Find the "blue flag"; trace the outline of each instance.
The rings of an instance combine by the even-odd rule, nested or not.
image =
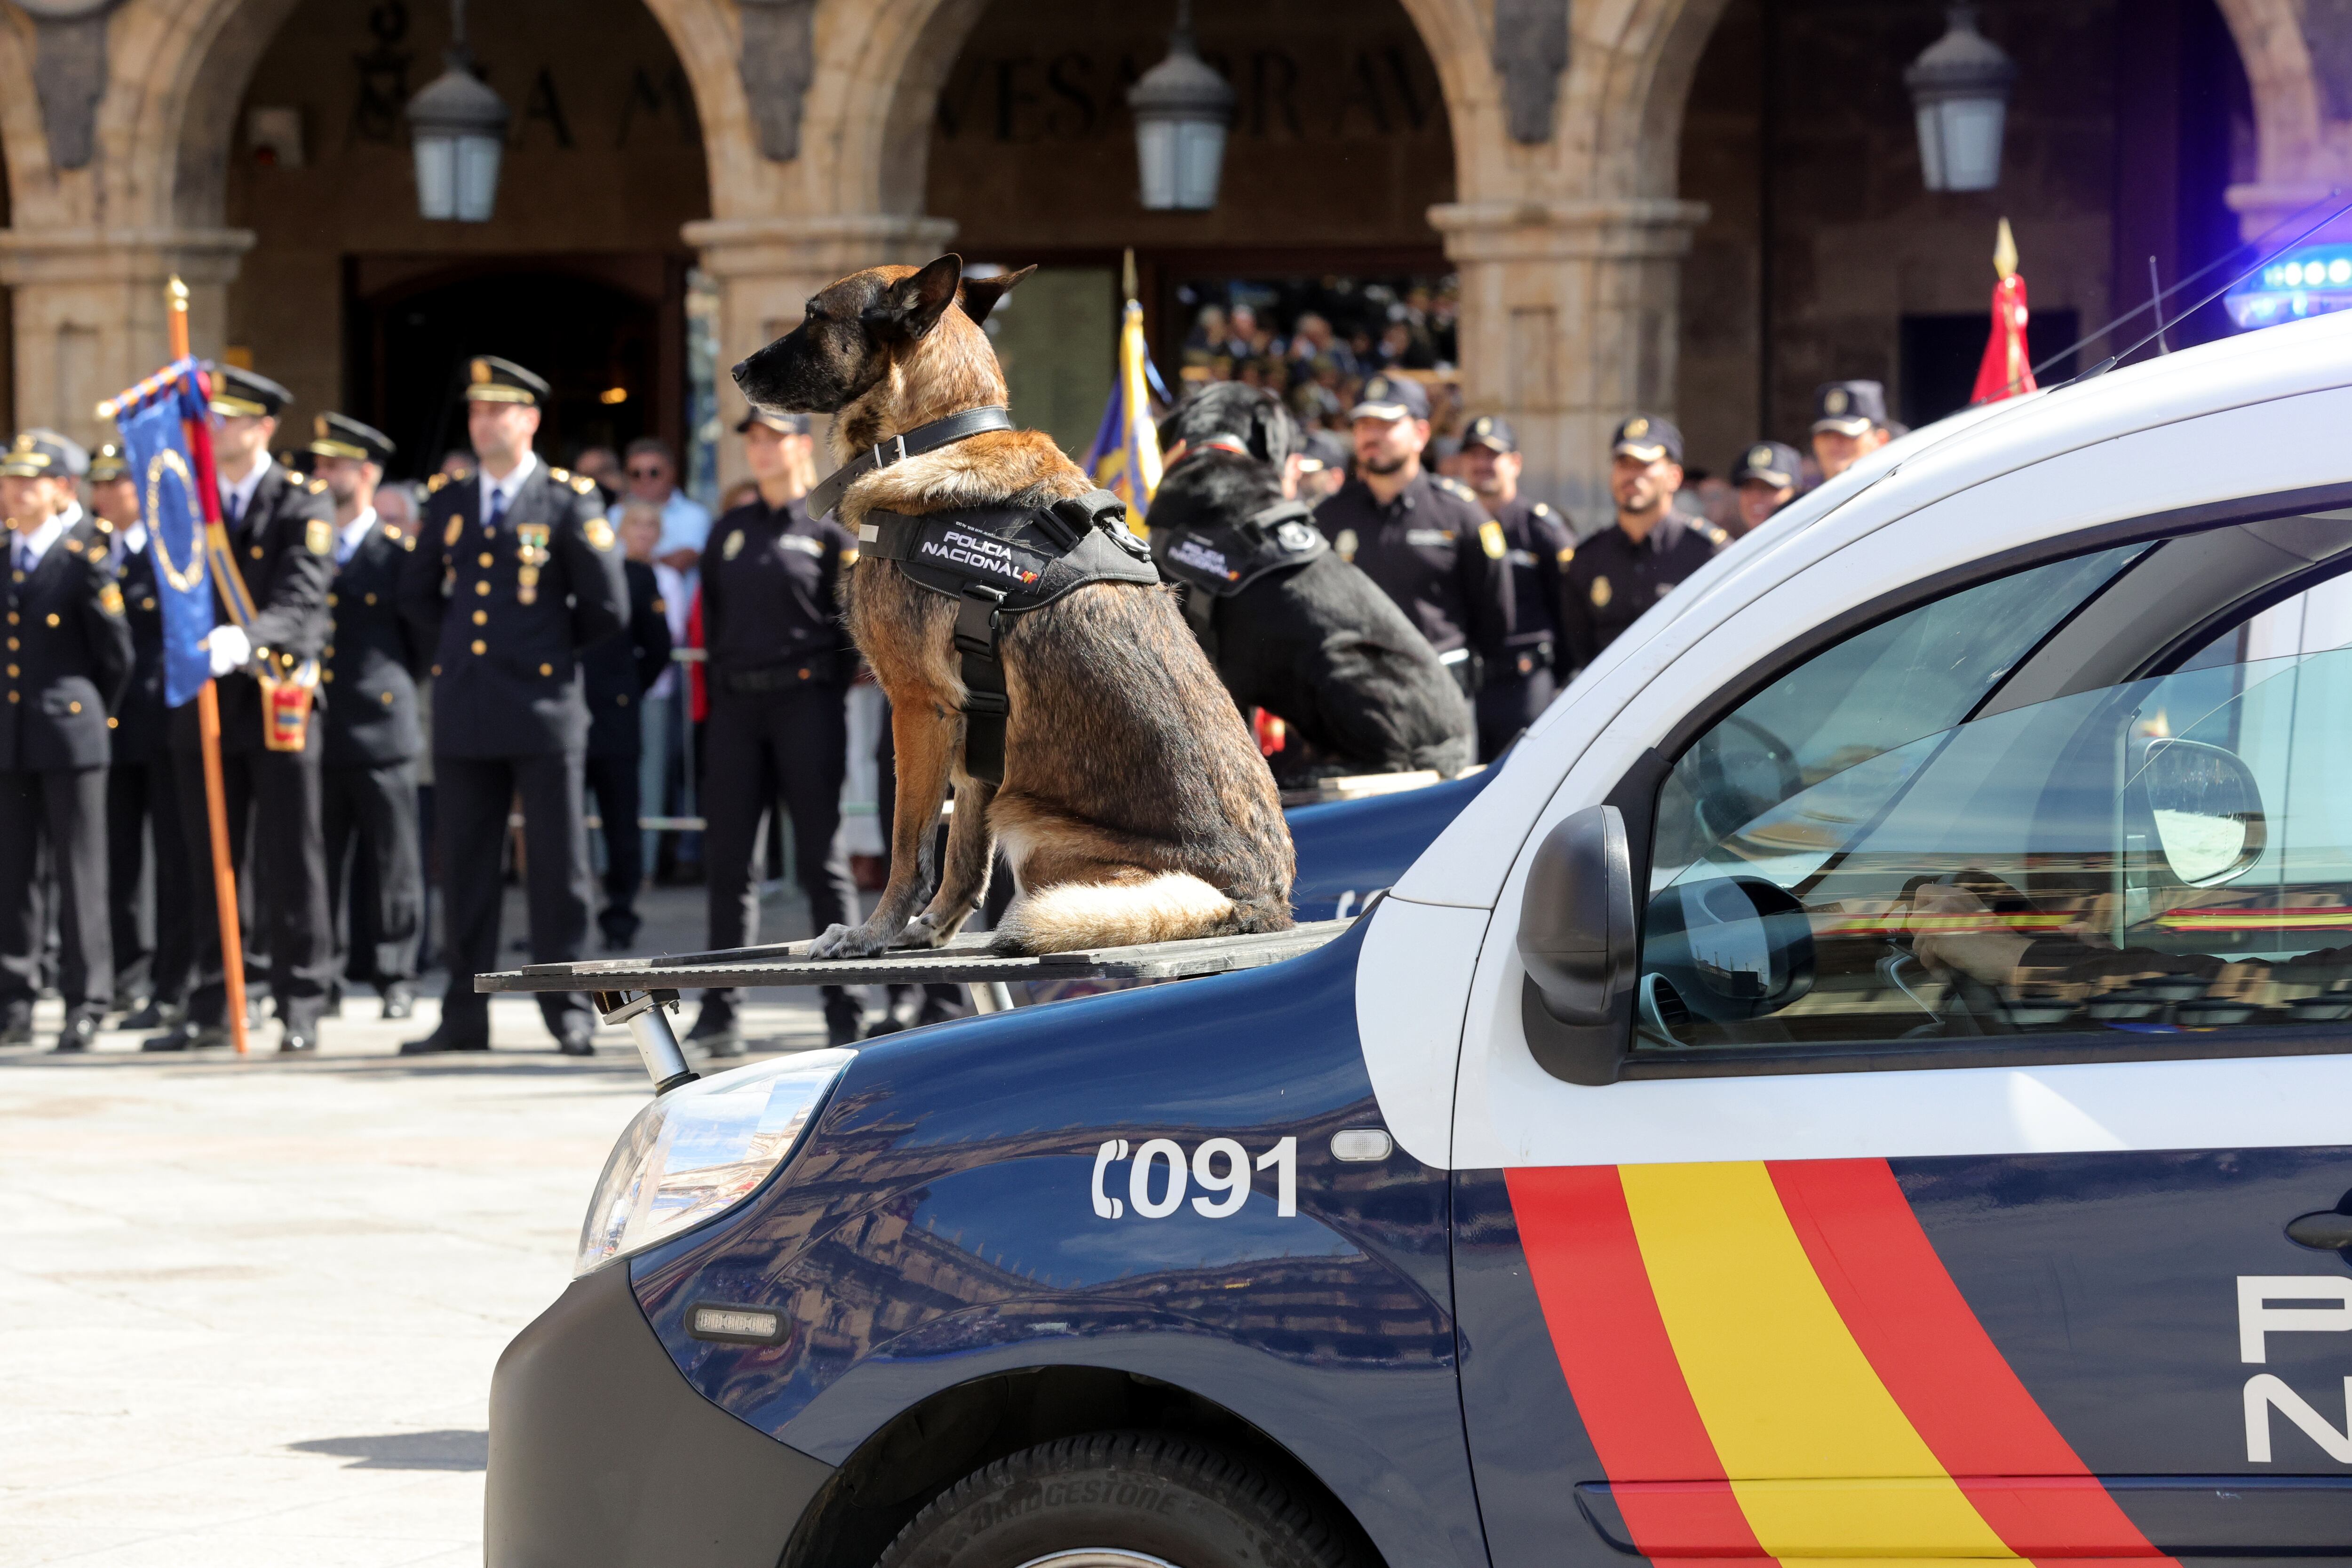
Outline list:
[[[1082,465],[1099,487],[1118,494],[1126,504],[1129,527],[1139,535],[1145,532],[1149,505],[1161,477],[1161,458],[1152,411],[1154,394],[1164,403],[1168,396],[1145,346],[1142,307],[1131,298],[1126,304],[1121,331],[1118,372],[1099,431]]]
[[[131,476],[137,484],[162,605],[164,632],[164,668],[166,704],[173,708],[192,700],[211,672],[203,642],[215,626],[215,598],[208,571],[205,524],[184,422],[205,418],[206,407],[197,395],[192,374],[175,378],[134,409],[125,409],[118,418]]]

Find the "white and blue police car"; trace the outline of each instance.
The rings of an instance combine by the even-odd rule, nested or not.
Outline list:
[[[2352,318],[2326,318],[2182,353],[1920,431],[1811,495],[1683,585],[1586,671],[1370,910],[1313,952],[1261,969],[999,1014],[739,1068],[662,1095],[624,1135],[592,1200],[573,1285],[504,1354],[492,1392],[487,1558],[493,1568],[1486,1568],[1686,1560],[2352,1558]]]

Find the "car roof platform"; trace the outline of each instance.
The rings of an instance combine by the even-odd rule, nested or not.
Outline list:
[[[1195,978],[1262,967],[1317,950],[1348,930],[1358,917],[1303,923],[1281,932],[1192,939],[1026,956],[992,954],[988,932],[961,934],[942,947],[898,950],[861,959],[812,959],[807,942],[683,954],[544,963],[476,976],[475,989],[483,993],[587,992],[604,1022],[628,1026],[658,1094],[693,1079],[667,1016],[682,989],[953,983],[966,985],[977,1014],[1009,1010],[1012,984],[1091,979],[1154,982]]]

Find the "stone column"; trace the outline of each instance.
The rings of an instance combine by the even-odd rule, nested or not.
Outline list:
[[[939,256],[954,234],[953,222],[934,217],[876,214],[750,220],[713,219],[685,225],[683,237],[701,251],[701,266],[719,292],[719,405],[723,427],[730,432],[746,406],[727,372],[732,364],[800,324],[806,299],[848,273],[884,263],[919,264]],[[744,476],[739,443],[721,439],[719,472],[722,488]],[[832,466],[820,440],[818,467],[823,472]]]
[[[16,417],[22,426],[47,425],[92,446],[113,434],[95,416],[95,403],[125,389],[166,363],[169,348],[165,288],[175,272],[190,288],[191,345],[198,355],[216,354],[224,343],[226,289],[255,237],[248,231],[223,229],[13,229],[0,230],[0,281],[13,289]]]
[[[1472,412],[1502,414],[1514,425],[1527,459],[1521,490],[1566,510],[1582,532],[1609,521],[1607,437],[1619,420],[1633,410],[1675,414],[1679,262],[1708,212],[1704,204],[1668,199],[1443,204],[1429,210],[1461,279],[1460,351],[1464,392]]]

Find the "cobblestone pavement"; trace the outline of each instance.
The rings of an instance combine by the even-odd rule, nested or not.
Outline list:
[[[0,1567],[66,1562],[95,1568],[338,1568],[341,1565],[479,1564],[488,1382],[502,1346],[564,1288],[589,1191],[614,1139],[648,1093],[625,1031],[602,1031],[593,1060],[557,1056],[528,998],[497,999],[488,1057],[400,1059],[397,1043],[430,1030],[437,1003],[405,1023],[381,1023],[373,997],[359,997],[326,1026],[319,1059],[278,1058],[274,1025],[254,1031],[254,1055],[140,1056],[135,1037],[110,1033],[85,1058],[48,1055],[58,1006],[43,1006],[37,1047],[0,1050]],[[824,1043],[813,995],[766,992],[746,1013],[755,1052]],[[700,889],[650,892],[643,952],[698,946]]]

